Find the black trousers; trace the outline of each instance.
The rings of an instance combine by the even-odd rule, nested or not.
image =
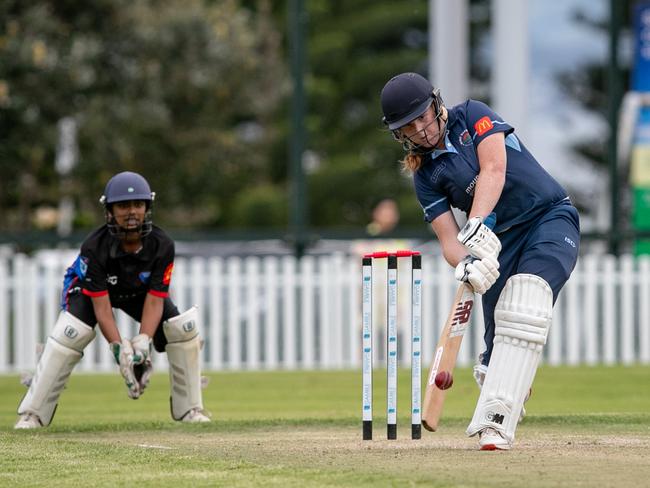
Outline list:
[[[97,322],[91,298],[83,294],[79,289],[69,292],[66,300],[67,307],[65,310],[91,327],[95,327]],[[167,320],[180,314],[176,306],[170,298],[166,297],[164,300],[162,317],[154,335],[153,340],[154,348],[159,352],[164,352],[167,340],[163,332],[162,323]],[[112,308],[118,308],[126,313],[137,322],[141,322],[143,308],[146,295],[143,295],[123,300],[115,301],[111,301]]]

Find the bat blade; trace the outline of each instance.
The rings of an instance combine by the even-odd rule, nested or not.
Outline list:
[[[463,283],[458,288],[451,310],[441,334],[439,341],[436,347],[431,367],[429,372],[422,409],[422,423],[425,429],[433,432],[437,430],[447,390],[442,390],[435,385],[435,376],[442,371],[453,372],[463,337],[468,326],[474,303],[474,293],[470,285]]]

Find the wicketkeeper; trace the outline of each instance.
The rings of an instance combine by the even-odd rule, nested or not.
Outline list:
[[[155,195],[144,177],[134,172],[121,172],[110,179],[100,200],[105,210],[106,224],[91,233],[83,243],[78,256],[65,273],[60,314],[47,340],[27,393],[18,407],[19,419],[15,425],[17,429],[41,428],[50,424],[56,409],[59,397],[74,367],[83,356],[83,351],[94,338],[97,323],[108,343],[127,387],[129,397],[137,400],[146,388],[152,373],[152,344],[158,352],[167,352],[170,373],[171,413],[174,420],[189,422],[206,422],[210,420],[203,410],[200,369],[201,344],[198,329],[198,315],[195,307],[180,313],[168,294],[175,256],[174,243],[165,232],[152,224],[152,206]],[[139,334],[131,339],[122,338],[116,324],[112,308],[120,308],[140,324]]]
[[[542,167],[524,145],[511,126],[485,104],[471,99],[447,110],[439,93],[428,80],[416,73],[402,73],[389,80],[381,92],[381,102],[385,124],[407,153],[402,164],[412,173],[417,197],[423,209],[425,220],[430,223],[440,242],[445,259],[456,268],[456,279],[471,283],[475,292],[483,295],[486,349],[474,371],[481,391],[473,418],[467,430],[469,436],[479,435],[479,445],[482,450],[511,449],[515,436],[515,431],[534,378],[551,323],[553,305],[561,289],[570,276],[578,257],[579,235],[579,217],[566,192]],[[464,211],[469,219],[461,231],[451,211],[451,206]],[[496,213],[496,225],[493,231],[482,222],[491,212]]]

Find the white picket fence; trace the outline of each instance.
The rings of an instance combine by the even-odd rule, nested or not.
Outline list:
[[[198,304],[201,318],[201,334],[204,340],[204,370],[336,369],[360,367],[361,348],[361,261],[359,257],[338,254],[329,256],[308,256],[299,261],[291,257],[177,258],[170,293],[181,311]],[[650,257],[641,258],[589,255],[582,258],[556,304],[553,324],[543,360],[553,365],[650,363]],[[71,252],[60,252],[33,259],[21,254],[0,258],[0,373],[33,370],[37,359],[36,344],[44,342],[57,316],[63,272],[76,255]],[[457,286],[449,266],[440,258],[424,257],[423,264],[423,364],[428,365]],[[400,260],[399,281],[399,359],[405,367],[409,359],[410,309],[410,259]],[[374,305],[376,365],[380,367],[385,358],[385,263],[383,259],[374,271],[375,293]],[[87,371],[107,371],[115,369],[106,341],[99,336],[87,349],[79,369]],[[482,326],[480,303],[477,299],[478,306],[459,355],[459,365],[471,365],[482,348]],[[122,334],[129,337],[137,333],[137,327],[130,318],[118,311],[118,321]],[[155,358],[157,369],[167,368],[163,353]]]

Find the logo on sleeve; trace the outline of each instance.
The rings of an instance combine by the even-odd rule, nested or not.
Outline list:
[[[474,128],[476,132],[479,136],[483,135],[494,127],[492,122],[488,116],[485,116],[480,119],[474,124]]]
[[[163,279],[162,281],[164,285],[168,285],[170,284],[173,268],[173,263],[172,261],[166,268],[163,275]]]
[[[86,257],[79,255],[76,260],[73,266],[76,266],[76,273],[80,278],[84,278],[87,272],[89,259]]]
[[[148,271],[144,271],[140,273],[139,274],[139,278],[142,283],[147,284],[149,281],[151,273]]]

